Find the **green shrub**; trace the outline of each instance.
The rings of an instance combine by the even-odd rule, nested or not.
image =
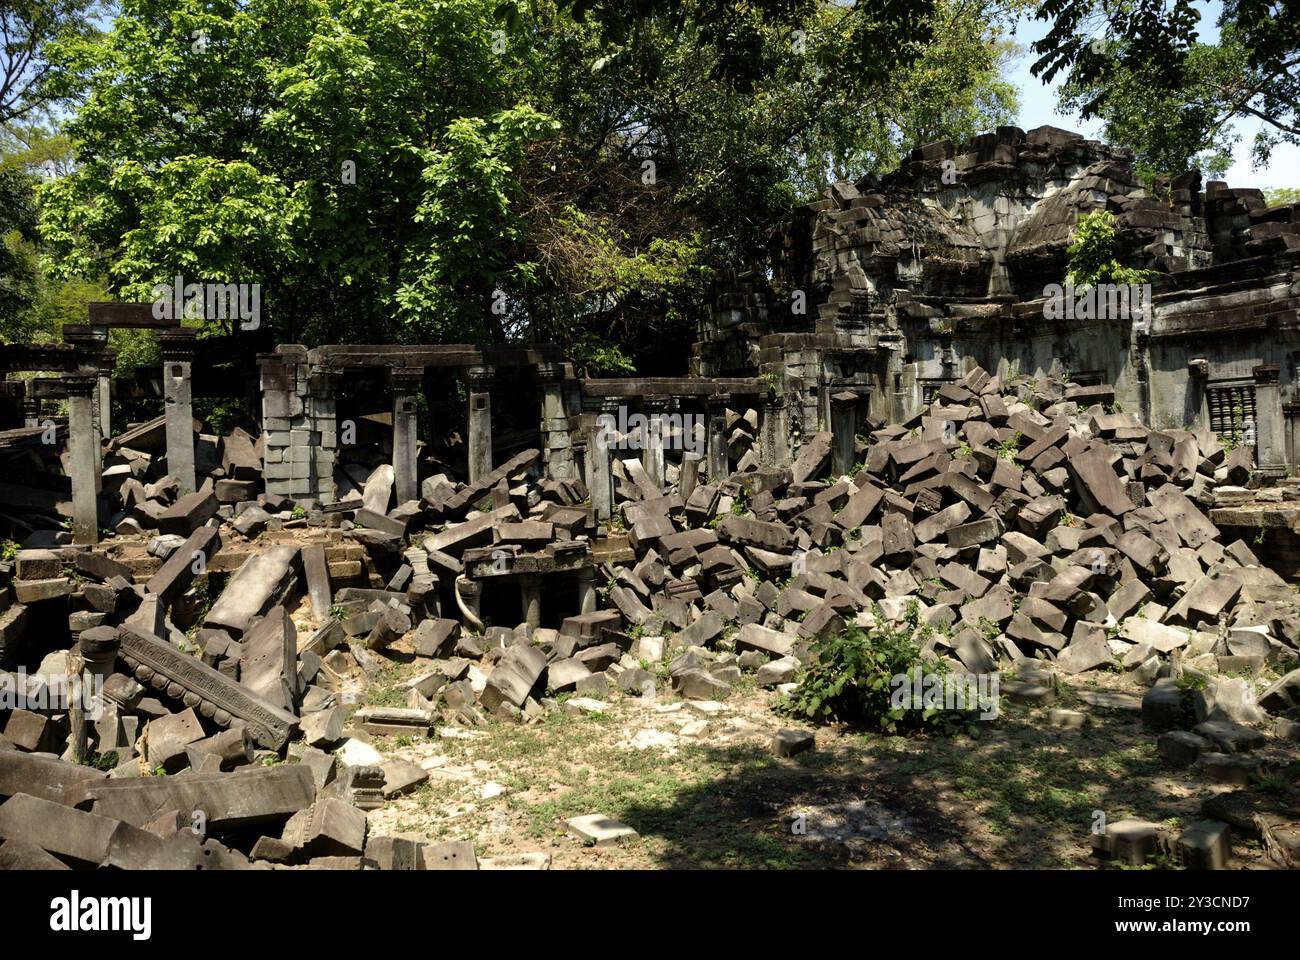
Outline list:
[[[894,706],[895,677],[909,675],[920,664],[928,675],[946,675],[946,667],[940,660],[921,661],[919,644],[928,639],[932,628],[920,625],[917,602],[910,601],[902,624],[890,624],[877,604],[872,607],[877,626],[867,630],[855,625],[813,644],[813,660],[790,697],[780,708],[787,714],[815,722],[836,721],[892,734],[924,730],[946,732],[966,723],[964,713],[938,708],[914,709]]]

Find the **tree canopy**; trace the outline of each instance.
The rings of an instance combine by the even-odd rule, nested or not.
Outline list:
[[[832,180],[892,168],[916,142],[967,136],[1015,118],[1016,92],[1000,75],[1011,48],[1006,31],[1022,0],[940,0],[843,5],[823,0],[689,0],[685,3],[455,0],[124,0],[104,34],[73,32],[52,45],[44,95],[73,105],[61,132],[71,145],[70,162],[38,190],[42,273],[54,282],[101,281],[119,299],[149,299],[154,285],[173,281],[260,283],[264,315],[282,341],[365,341],[558,339],[593,370],[623,369],[681,353],[708,305],[707,284],[719,272],[755,260],[775,224]]]
[[[1201,14],[1193,0],[1044,0],[1037,17],[1051,21],[1051,29],[1035,46],[1034,72],[1049,80],[1062,71],[1067,79],[1061,94],[1064,108],[1104,120],[1104,138],[1133,148],[1146,175],[1198,168],[1210,175],[1221,175],[1231,163],[1231,149],[1241,136],[1233,130],[1234,121],[1247,120],[1258,128],[1250,148],[1255,163],[1265,164],[1279,143],[1300,143],[1300,8],[1285,0],[1225,0],[1217,21],[1217,42],[1199,40]]]

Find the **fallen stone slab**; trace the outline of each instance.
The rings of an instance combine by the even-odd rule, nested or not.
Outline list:
[[[161,513],[158,519],[158,527],[161,533],[187,537],[216,514],[220,505],[213,490],[205,491],[201,490],[185,496]]]
[[[265,553],[249,557],[230,580],[204,619],[204,626],[227,630],[234,638],[239,639],[254,619],[267,611],[284,591],[292,574],[292,564],[298,553],[298,547],[281,543]]]
[[[240,683],[268,702],[289,713],[294,713],[299,696],[296,628],[284,606],[275,606],[269,614],[251,625],[242,642],[243,654],[240,670]]]
[[[771,752],[778,757],[791,757],[805,752],[809,752],[815,749],[815,735],[811,731],[791,729],[782,729],[775,734],[771,742]]]
[[[10,749],[0,751],[0,796],[9,797],[22,793],[61,804],[68,790],[76,784],[89,781],[98,781],[106,778],[106,774],[92,767]]]
[[[220,545],[219,531],[210,527],[201,527],[192,533],[181,547],[174,551],[164,564],[145,585],[145,592],[160,597],[164,606],[170,607],[189,587],[195,576],[205,571]]]
[[[736,651],[756,650],[769,654],[775,658],[788,657],[793,651],[796,637],[753,623],[742,626],[735,637]]]
[[[106,861],[115,837],[121,832],[141,832],[117,818],[95,814],[24,794],[18,794],[0,805],[0,838],[27,843],[42,849],[75,867],[94,867]]]
[[[637,832],[627,825],[601,814],[592,814],[572,818],[565,823],[570,833],[586,844],[603,847],[616,845],[624,841],[639,838]]]
[[[546,655],[536,647],[517,645],[509,648],[493,670],[480,697],[480,702],[485,709],[495,713],[505,702],[517,708],[521,707],[547,667]]]
[[[300,763],[267,767],[253,765],[228,773],[188,773],[182,776],[145,777],[134,779],[109,779],[78,784],[68,792],[66,801],[69,805],[105,817],[143,827],[167,811],[178,810],[184,812],[202,811],[211,830],[218,831],[284,819],[310,806],[316,798],[316,789],[310,769]]]

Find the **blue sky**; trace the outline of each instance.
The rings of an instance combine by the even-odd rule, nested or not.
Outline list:
[[[1236,121],[1235,130],[1242,135],[1234,150],[1234,163],[1224,177],[1231,187],[1300,187],[1300,148],[1285,144],[1276,147],[1267,168],[1251,169],[1250,145],[1262,122],[1253,119]],[[1049,86],[1030,73],[1033,55],[1027,52],[1020,57],[1009,77],[1021,90],[1020,126],[1027,129],[1046,124],[1078,131],[1090,137],[1098,136],[1101,125],[1097,120],[1085,122],[1074,116],[1059,113],[1055,90],[1060,81]],[[1014,40],[1024,48],[1047,33],[1047,24],[1028,14],[1017,24]],[[1222,5],[1218,2],[1197,3],[1201,12],[1200,35],[1203,40],[1212,41],[1217,38],[1216,22]]]

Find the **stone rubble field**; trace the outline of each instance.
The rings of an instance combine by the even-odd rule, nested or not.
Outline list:
[[[521,452],[472,485],[428,476],[418,501],[395,503],[392,466],[347,466],[337,503],[323,504],[258,493],[265,445],[242,430],[212,441],[198,492],[178,498],[175,483],[123,436],[102,476],[119,509],[114,538],[92,550],[55,542],[25,546],[1,564],[0,656],[41,664],[6,678],[29,707],[0,704],[0,867],[445,869],[705,865],[1276,867],[1300,866],[1300,614],[1295,591],[1240,538],[1226,543],[1208,513],[1217,502],[1240,502],[1257,482],[1248,447],[1227,448],[1209,431],[1151,431],[1115,406],[1111,388],[997,377],[979,369],[941,388],[925,414],[893,427],[874,422],[857,442],[855,470],[833,476],[830,433],[805,437],[790,467],[763,466],[753,411],[728,412],[731,476],[703,477],[690,457],[669,466],[660,489],[636,458],[613,460],[615,518],[598,523],[581,482],[536,479],[539,450]],[[895,737],[796,720],[779,710],[827,637],[919,617],[920,655],[957,675],[998,676],[1002,710],[955,736]],[[53,702],[70,661],[102,679],[102,712],[87,720]],[[492,625],[490,592],[518,590],[523,624]]]

